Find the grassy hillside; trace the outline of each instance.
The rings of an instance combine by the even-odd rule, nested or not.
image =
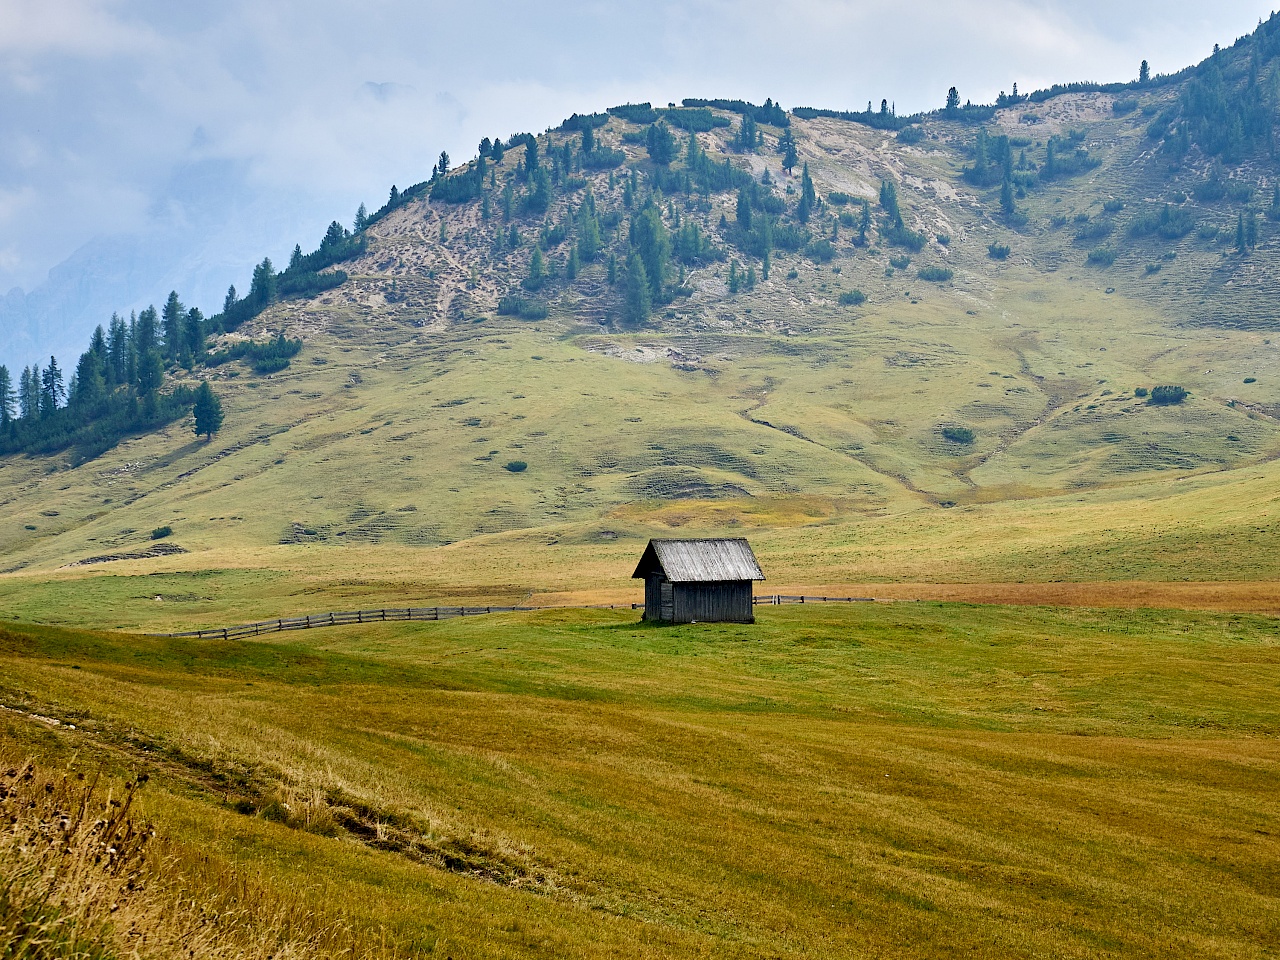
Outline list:
[[[511,615],[444,623],[320,631],[280,642],[198,643],[31,628],[1,635],[0,730],[16,750],[37,750],[52,763],[151,774],[139,808],[171,842],[169,869],[230,896],[248,879],[255,901],[331,924],[339,917],[377,956],[415,952],[478,956],[822,956],[885,952],[900,956],[1266,956],[1280,931],[1272,890],[1280,867],[1276,797],[1276,638],[1271,620],[1234,616],[897,605],[836,609],[766,609],[756,627],[650,629],[611,611]]]
[[[1273,342],[1277,231],[1267,213],[1276,171],[1263,146],[1215,146],[1190,94],[1211,84],[1229,106],[1253,89],[1275,99],[1272,24],[1183,77],[1113,92],[1073,92],[1011,104],[980,123],[938,112],[898,133],[830,116],[758,124],[759,145],[744,151],[740,114],[706,107],[663,112],[664,123],[703,125],[691,158],[689,133],[675,128],[676,159],[656,164],[647,145],[653,117],[625,109],[594,119],[595,153],[582,153],[581,122],[538,137],[539,175],[529,175],[522,144],[391,202],[361,234],[338,288],[276,303],[216,346],[284,333],[305,343],[288,368],[265,376],[243,361],[199,370],[224,398],[227,424],[211,443],[195,439],[189,422],[130,440],[86,464],[66,456],[0,458],[0,570],[24,574],[8,594],[66,564],[96,561],[67,575],[216,566],[306,568],[314,549],[342,546],[429,548],[503,535],[493,575],[458,565],[434,584],[454,592],[501,583],[520,593],[566,583],[593,561],[592,543],[634,553],[634,538],[673,529],[750,530],[790,581],[1088,579],[1274,579],[1274,462],[1280,450],[1280,341]],[[662,300],[642,325],[626,321],[627,236],[648,216],[674,243]],[[602,249],[568,273],[592,209]],[[1160,406],[1137,394],[1167,383],[1190,391],[1184,403]],[[764,219],[773,224],[769,268],[753,246]],[[464,553],[420,554],[407,563],[441,569]],[[499,311],[515,296],[535,307],[526,320]],[[535,251],[551,276],[525,290]],[[548,555],[529,565],[525,544],[565,547]],[[815,191],[806,222],[799,221],[807,170]],[[788,134],[798,153],[790,172],[777,148]],[[740,193],[754,211],[754,234],[740,226]],[[899,230],[881,193],[892,184],[903,226]],[[1206,559],[1194,547],[1213,540],[1232,548]],[[1238,250],[1234,237],[1247,215],[1255,235]],[[696,225],[702,253],[684,256],[687,236]],[[428,199],[440,183],[467,200]]]

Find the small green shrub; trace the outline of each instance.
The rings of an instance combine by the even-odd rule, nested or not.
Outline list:
[[[866,296],[861,290],[855,290],[843,292],[839,296],[838,301],[841,306],[861,306],[866,300]]]
[[[513,473],[524,472],[528,466],[525,461],[509,461],[505,466],[505,469]]]
[[[1147,397],[1149,392],[1147,388],[1143,387],[1137,387],[1134,392],[1135,397],[1142,398]]]
[[[942,437],[949,442],[966,445],[971,444],[976,440],[976,433],[971,429],[966,427],[952,426],[942,427],[941,433]]]
[[[951,238],[949,234],[941,233],[936,234],[936,239],[939,244],[943,246],[950,246]]]
[[[1153,405],[1172,405],[1182,403],[1190,393],[1179,385],[1162,385],[1152,388],[1148,402]]]
[[[1092,266],[1109,267],[1114,264],[1116,257],[1115,251],[1105,248],[1098,248],[1089,252],[1086,259],[1087,264]]]
[[[1011,253],[1011,248],[1007,245],[993,243],[988,246],[988,255],[991,259],[1000,260],[1006,260]]]
[[[948,268],[931,266],[918,269],[917,275],[920,279],[932,282],[943,283],[947,282],[953,279],[954,275],[954,271]]]
[[[173,532],[171,527],[167,525],[158,527],[151,532],[150,537],[153,540],[159,540],[170,536]]]
[[[890,256],[889,261],[890,265],[896,269],[905,269],[910,265],[911,261],[910,257],[904,256]]]

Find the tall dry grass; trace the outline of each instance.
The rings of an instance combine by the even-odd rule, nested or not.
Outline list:
[[[235,872],[169,843],[133,813],[135,800],[147,776],[120,785],[98,775],[43,769],[32,762],[0,757],[0,960],[103,960],[120,957],[153,960],[200,957],[214,960],[288,960],[313,956],[386,957],[393,953],[383,939],[357,932],[339,918],[325,918],[298,906],[275,901]]]

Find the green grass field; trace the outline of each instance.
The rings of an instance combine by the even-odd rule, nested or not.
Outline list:
[[[1272,618],[1175,612],[892,604],[763,610],[756,626],[656,628],[636,624],[634,613],[570,611],[322,631],[250,643],[190,642],[23,626],[0,635],[4,738],[53,762],[151,773],[144,807],[177,846],[177,865],[252,879],[270,896],[383,933],[401,954],[488,956],[1271,956],[1280,931],[1274,892],[1280,880],[1279,642]],[[75,724],[76,731],[25,717],[14,709]]]

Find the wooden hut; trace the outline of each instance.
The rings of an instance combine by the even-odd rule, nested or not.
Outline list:
[[[645,580],[645,619],[670,623],[714,622],[754,623],[752,582],[766,579],[747,540],[742,538],[681,540],[655,539],[650,541],[632,577]]]

